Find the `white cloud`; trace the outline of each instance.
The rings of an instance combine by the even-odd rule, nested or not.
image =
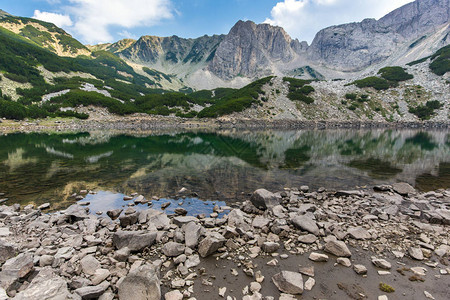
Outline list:
[[[173,17],[173,10],[171,0],[70,0],[71,4],[67,9],[70,14],[74,16],[75,20],[75,24],[72,31],[79,36],[87,43],[111,42],[113,38],[110,31],[112,27],[119,27],[128,29],[140,26],[151,26],[156,24],[165,19],[169,19]]]
[[[274,25],[282,26],[292,37],[311,42],[317,32],[322,29],[329,26],[352,22],[360,21],[365,18],[379,18],[393,10],[407,3],[412,2],[412,0],[284,0],[283,2],[279,2],[271,9],[271,17],[266,19],[265,22]]]
[[[47,12],[35,11],[33,18],[51,22],[58,26],[62,27],[69,32],[78,37],[84,42],[93,44],[98,43],[112,42],[114,38],[111,32],[114,30],[119,36],[125,34],[127,29],[143,26],[151,26],[157,24],[163,20],[172,18],[177,13],[174,9],[171,0],[68,0],[68,4],[59,8],[67,14],[60,14]],[[53,3],[59,3],[59,0],[46,0]]]
[[[73,23],[70,17],[71,16],[54,13],[46,12],[42,12],[39,10],[35,10],[34,13],[33,18],[44,21],[52,23],[59,27],[65,27],[69,26],[69,27],[73,25]]]

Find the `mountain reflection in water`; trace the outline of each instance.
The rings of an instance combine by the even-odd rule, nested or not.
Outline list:
[[[423,191],[450,187],[450,148],[448,131],[384,130],[353,130],[251,131],[225,130],[214,132],[151,132],[135,135],[128,133],[103,132],[48,134],[42,133],[0,135],[0,192],[5,193],[12,203],[41,203],[51,201],[63,207],[74,201],[68,196],[81,189],[116,192],[127,194],[137,192],[146,196],[169,197],[174,195],[183,187],[196,192],[200,199],[232,202],[244,199],[247,194],[258,188],[264,188],[275,191],[307,184],[313,188],[339,189],[401,181],[409,182]]]

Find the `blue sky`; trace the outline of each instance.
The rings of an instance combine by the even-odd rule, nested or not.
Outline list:
[[[174,35],[193,38],[207,34],[209,35],[227,33],[238,20],[251,20],[257,23],[265,22],[283,27],[292,37],[311,42],[316,32],[325,27],[333,25],[361,20],[368,17],[379,18],[394,9],[412,0],[226,0],[71,0],[0,0],[0,8],[14,15],[36,18],[55,23],[84,43],[94,44],[104,42],[112,42],[126,37],[137,38],[143,35],[170,36]]]

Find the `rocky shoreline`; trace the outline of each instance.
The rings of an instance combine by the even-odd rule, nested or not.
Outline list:
[[[134,210],[133,205],[149,203],[143,196],[129,196],[129,206],[106,212],[109,217],[100,217],[89,211],[89,202],[79,202],[62,211],[47,214],[50,205],[20,207],[20,205],[0,206],[0,299],[217,299],[298,299],[299,295],[312,299],[448,299],[448,290],[450,243],[450,189],[419,193],[406,183],[378,186],[371,190],[329,191],[322,188],[313,192],[306,186],[274,193],[261,189],[254,192],[247,201],[235,207],[215,207],[208,215],[186,216],[187,211],[179,206],[173,216],[151,208],[141,211]]]
[[[439,122],[429,121],[419,122],[415,121],[411,122],[346,121],[334,120],[300,121],[302,120],[270,120],[248,119],[232,119],[228,118],[210,119],[186,119],[174,117],[152,116],[154,117],[138,115],[136,116],[124,117],[112,116],[109,118],[98,120],[65,120],[49,121],[43,120],[31,121],[17,121],[3,120],[0,124],[0,132],[9,132],[20,131],[25,132],[54,130],[59,131],[108,130],[141,130],[164,129],[229,129],[233,128],[240,129],[339,129],[389,128],[408,129],[448,129],[450,126],[450,122]]]

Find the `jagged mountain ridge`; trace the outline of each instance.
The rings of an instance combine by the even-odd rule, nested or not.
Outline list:
[[[397,9],[378,20],[368,19],[358,22],[329,27],[318,32],[311,45],[291,38],[283,28],[266,24],[256,24],[251,21],[238,21],[227,35],[215,36],[204,36],[197,39],[185,39],[175,36],[163,38],[150,36],[145,36],[136,41],[127,40],[108,45],[107,50],[112,51],[127,61],[156,69],[161,72],[175,74],[190,86],[199,88],[212,88],[220,86],[241,86],[255,79],[270,75],[287,75],[308,78],[344,78],[357,77],[362,73],[367,73],[386,65],[403,64],[428,55],[450,43],[449,24],[450,9],[449,0],[416,0]]]

